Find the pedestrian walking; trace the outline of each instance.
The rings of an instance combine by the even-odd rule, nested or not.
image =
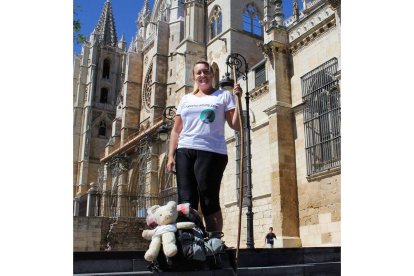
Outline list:
[[[273,248],[274,246],[274,240],[276,240],[277,239],[275,234],[273,232],[273,227],[270,227],[268,232],[265,238],[265,242],[266,248]]]

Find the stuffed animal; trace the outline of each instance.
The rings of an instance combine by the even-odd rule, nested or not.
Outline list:
[[[176,202],[170,200],[165,206],[154,205],[147,210],[147,223],[150,222],[150,225],[157,225],[155,229],[147,230],[143,230],[142,237],[147,240],[151,240],[149,247],[144,256],[144,259],[150,262],[154,261],[157,257],[162,244],[165,256],[171,257],[177,254],[177,250],[175,232],[179,229],[191,229],[196,225],[192,222],[182,222],[176,223],[176,221],[178,214]]]

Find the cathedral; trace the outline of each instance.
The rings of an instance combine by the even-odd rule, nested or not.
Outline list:
[[[221,182],[220,203],[223,214],[225,243],[229,246],[236,246],[240,205],[242,206],[240,247],[264,247],[264,237],[271,226],[277,237],[275,247],[341,246],[341,103],[340,99],[341,67],[341,0],[301,0],[301,9],[297,0],[155,0],[153,7],[145,0],[142,10],[138,11],[136,36],[128,44],[123,37],[118,37],[110,0],[102,0],[103,9],[94,29],[74,61],[73,92],[73,193],[74,219],[89,218],[101,218],[145,220],[147,207],[177,199],[175,175],[166,171],[169,137],[178,103],[183,96],[193,91],[192,68],[197,61],[206,60],[214,71],[214,87],[224,87],[229,79],[237,81],[243,89],[244,143],[240,143],[240,135],[226,125],[225,133],[229,160]],[[102,238],[98,238],[101,248],[74,246],[79,250],[102,250]],[[283,5],[292,5],[292,15],[283,14]],[[240,158],[246,160],[240,168]],[[238,183],[243,175],[243,187]],[[82,235],[77,232],[75,240]],[[228,61],[232,55],[234,63]]]

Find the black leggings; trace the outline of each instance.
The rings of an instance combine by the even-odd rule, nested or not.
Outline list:
[[[176,172],[178,195],[178,204],[183,203],[189,203],[193,209],[197,210],[199,201],[203,215],[207,216],[221,210],[220,206],[219,197],[221,180],[228,161],[228,156],[226,155],[206,151],[182,148],[177,149],[175,158],[176,162]]]

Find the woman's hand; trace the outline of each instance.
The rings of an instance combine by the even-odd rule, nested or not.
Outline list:
[[[168,158],[167,162],[166,167],[167,172],[174,173],[175,173],[175,160],[174,156],[178,145],[179,136],[181,132],[183,127],[183,123],[180,115],[176,115],[174,119],[174,125],[171,131],[170,138],[169,149],[168,154]]]
[[[238,97],[240,97],[241,96],[243,92],[239,84],[237,82],[234,86],[233,90],[233,94]]]
[[[175,173],[175,160],[173,156],[168,156],[168,159],[166,167],[167,172],[174,173]]]

